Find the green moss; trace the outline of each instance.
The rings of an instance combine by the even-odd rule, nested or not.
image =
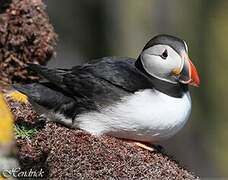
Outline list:
[[[35,133],[37,133],[37,129],[36,128],[32,128],[22,125],[15,125],[15,135],[17,139],[29,139],[34,136]]]

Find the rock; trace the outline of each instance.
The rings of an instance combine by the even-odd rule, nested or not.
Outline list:
[[[46,122],[45,126],[38,126],[40,127],[38,131],[32,139],[28,140],[17,139],[19,161],[23,171],[31,169],[39,171],[42,169],[46,178],[56,178],[60,179],[65,178],[106,179],[115,178],[122,179],[124,178],[131,179],[198,179],[190,172],[178,165],[178,162],[174,160],[167,155],[161,152],[151,152],[135,146],[123,140],[107,136],[96,137],[78,129],[70,129],[61,125],[56,124],[53,122]],[[10,105],[17,120],[19,115],[20,123],[24,122],[33,127],[40,123],[34,113],[29,104],[25,105],[20,105],[19,103],[15,103],[8,99]],[[28,121],[28,116],[31,119]]]

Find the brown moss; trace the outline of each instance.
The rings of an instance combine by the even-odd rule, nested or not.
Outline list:
[[[32,140],[31,142],[28,141],[20,148],[19,153],[20,161],[26,169],[31,168],[44,168],[47,172],[46,176],[50,178],[83,178],[88,179],[92,178],[97,179],[104,179],[115,178],[122,179],[124,178],[133,179],[197,179],[193,175],[181,167],[174,161],[167,156],[159,152],[155,152],[153,153],[134,146],[116,138],[106,136],[100,137],[96,137],[82,131],[69,129],[53,123],[48,123],[45,128],[38,133]]]
[[[54,52],[54,48],[56,44],[56,35],[52,26],[49,22],[49,19],[45,11],[45,6],[41,0],[0,0],[0,77],[1,81],[9,83],[15,81],[30,79],[36,79],[36,77],[28,73],[26,69],[26,64],[30,63],[34,63],[45,64],[50,58]]]
[[[196,177],[186,170],[178,165],[178,163],[168,156],[161,152],[150,152],[128,143],[122,140],[107,136],[97,137],[91,135],[81,130],[69,129],[60,125],[58,125],[52,122],[48,122],[46,125],[39,129],[38,133],[31,140],[23,139],[17,139],[18,151],[18,156],[20,164],[23,170],[36,169],[39,171],[41,167],[45,172],[45,177],[62,179],[63,178],[105,179],[115,178],[122,179],[124,178],[131,179],[197,179]],[[15,116],[17,122],[23,123],[24,122],[33,126],[37,124],[37,118],[36,114],[32,109],[30,104],[23,104],[7,99],[10,106]]]
[[[37,113],[32,110],[32,107],[30,103],[23,103],[17,102],[8,97],[7,100],[8,103],[11,109],[11,111],[14,115],[14,119],[16,123],[24,123],[32,125],[36,123],[35,118],[36,120],[38,116]]]

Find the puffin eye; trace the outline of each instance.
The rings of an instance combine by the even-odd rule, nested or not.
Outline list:
[[[166,59],[168,56],[168,51],[166,50],[162,53],[161,57],[164,59]]]

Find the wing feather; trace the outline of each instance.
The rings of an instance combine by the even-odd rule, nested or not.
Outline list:
[[[74,99],[77,103],[78,109],[91,109],[98,109],[108,105],[114,103],[119,100],[123,97],[133,93],[141,89],[152,88],[153,85],[148,78],[135,67],[135,59],[130,58],[114,57],[107,57],[98,59],[84,65],[76,66],[71,69],[49,69],[43,66],[37,65],[30,65],[29,68],[34,71],[54,85],[59,88],[57,91],[63,93],[67,96]]]

